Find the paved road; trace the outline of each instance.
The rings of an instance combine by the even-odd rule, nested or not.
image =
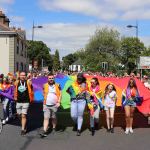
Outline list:
[[[69,118],[68,114],[59,114],[59,120],[64,119],[62,120],[66,120],[60,124],[60,130],[58,130],[56,134],[52,135],[53,134],[49,134],[49,136],[43,139],[40,138],[38,134],[40,129],[41,129],[42,123],[42,116],[36,114],[41,112],[36,111],[38,110],[43,111],[40,109],[34,109],[36,108],[32,109],[35,110],[30,114],[33,118],[30,119],[29,127],[32,127],[30,132],[24,137],[20,136],[20,128],[19,124],[17,120],[10,124],[5,125],[1,134],[0,135],[0,150],[34,150],[32,149],[39,150],[93,150],[125,150],[129,149],[134,150],[149,150],[150,148],[150,129],[146,124],[146,119],[141,116],[137,113],[135,118],[136,122],[134,122],[141,125],[136,125],[134,130],[134,134],[126,135],[124,134],[124,130],[120,127],[116,125],[114,134],[107,133],[105,128],[103,127],[98,131],[96,133],[94,137],[91,136],[89,131],[86,127],[87,122],[85,120],[84,125],[84,130],[81,135],[80,137],[77,137],[75,132],[72,131],[71,122]],[[122,114],[119,115],[115,117],[117,118],[122,118]],[[124,121],[122,119],[118,119],[118,123],[122,121]],[[139,115],[140,119],[138,117]]]

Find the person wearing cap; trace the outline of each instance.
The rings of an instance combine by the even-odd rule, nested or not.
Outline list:
[[[53,135],[55,133],[56,129],[57,122],[56,113],[58,109],[59,106],[60,108],[61,96],[61,89],[59,85],[60,84],[55,83],[54,79],[54,75],[53,74],[49,74],[48,77],[48,82],[45,84],[44,85],[43,91],[44,99],[43,107],[44,117],[43,127],[43,131],[40,133],[41,137],[46,137],[48,134],[49,123],[49,119],[53,120],[52,121],[52,131]]]
[[[86,81],[86,79],[82,73],[79,73],[77,76],[77,80],[67,89],[67,93],[70,95],[71,99],[71,117],[73,120],[75,124],[74,130],[77,130],[77,136],[80,136],[81,134],[81,129],[83,121],[83,117],[84,111],[86,104],[87,95],[88,87]]]

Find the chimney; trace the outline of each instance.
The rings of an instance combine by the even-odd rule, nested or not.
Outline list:
[[[1,10],[0,13],[0,23],[3,24],[4,24],[5,20],[5,16]]]
[[[21,28],[20,27],[16,30],[21,31]]]
[[[9,26],[10,20],[6,17],[5,19],[5,23],[4,23],[8,28]]]

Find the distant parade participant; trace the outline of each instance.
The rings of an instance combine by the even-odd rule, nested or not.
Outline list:
[[[126,134],[133,133],[132,124],[133,126],[133,117],[136,106],[137,105],[136,102],[138,99],[139,97],[140,99],[138,90],[135,79],[134,78],[130,78],[128,84],[127,88],[124,92],[123,90],[123,99],[122,103],[124,107],[125,111],[126,123],[126,128],[125,132]]]
[[[48,81],[45,85],[44,83],[44,91],[43,89],[44,99],[43,110],[44,114],[43,131],[43,132],[39,134],[43,137],[46,137],[48,134],[49,123],[49,119],[52,119],[52,132],[55,133],[56,129],[57,122],[56,113],[58,109],[59,105],[60,107],[61,97],[61,90],[59,84],[55,83],[54,79],[54,75],[53,74],[49,74],[48,77]]]
[[[86,105],[86,99],[88,87],[86,81],[86,79],[82,73],[80,73],[77,75],[77,79],[67,90],[67,91],[69,94],[71,98],[71,117],[73,120],[75,124],[74,130],[77,130],[77,136],[80,136],[81,134],[81,129],[83,121],[84,110]]]
[[[114,133],[114,115],[116,103],[117,97],[116,89],[114,85],[111,83],[107,85],[105,89],[104,99],[104,103],[105,109],[104,107],[106,114],[107,129],[107,133],[108,132]]]
[[[100,88],[100,85],[98,79],[94,77],[94,78],[91,79],[89,88],[88,88],[90,95],[90,101],[87,101],[90,112],[90,124],[92,136],[95,134],[95,129],[98,130],[99,128],[99,119],[100,109],[104,108],[103,107],[102,100],[102,92]]]
[[[32,83],[26,79],[26,74],[25,72],[21,72],[19,76],[19,80],[16,81],[15,86],[15,90],[14,97],[17,103],[16,106],[17,114],[20,116],[21,120],[21,135],[25,135],[27,131],[27,115],[30,103],[31,102],[33,101],[33,96]]]
[[[2,120],[3,125],[7,123],[9,120],[9,111],[10,99],[8,97],[1,95],[2,102],[3,106],[3,122]],[[10,85],[8,81],[8,77],[4,77],[2,81],[1,88],[0,86],[1,91],[5,92],[3,93],[7,92],[7,91],[10,87]]]

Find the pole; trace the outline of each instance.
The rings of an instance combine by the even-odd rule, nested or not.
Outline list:
[[[34,39],[34,22],[33,20],[32,32],[32,42]]]
[[[142,80],[142,67],[141,69],[141,82]]]
[[[136,19],[136,37],[138,41],[138,21]]]

